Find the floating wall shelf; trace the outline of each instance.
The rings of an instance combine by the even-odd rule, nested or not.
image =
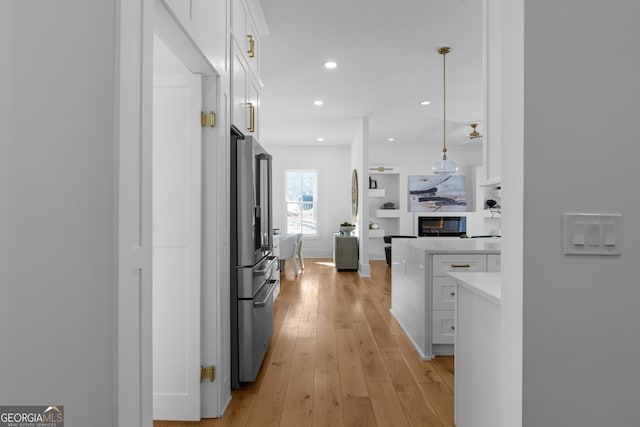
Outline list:
[[[380,238],[385,236],[385,230],[383,229],[369,229],[369,237],[372,238]]]
[[[378,209],[375,216],[381,218],[396,218],[400,216],[400,210],[398,209]]]

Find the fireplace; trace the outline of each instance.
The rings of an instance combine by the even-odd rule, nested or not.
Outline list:
[[[418,219],[418,236],[423,237],[458,237],[463,234],[466,234],[466,217],[462,216],[420,216]]]

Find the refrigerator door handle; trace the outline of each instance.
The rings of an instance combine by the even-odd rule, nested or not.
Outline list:
[[[269,287],[264,297],[261,301],[254,301],[253,306],[256,308],[265,307],[266,303],[268,302],[269,298],[273,298],[273,291],[278,281],[277,279],[273,279],[268,281],[268,285],[267,286]]]
[[[270,270],[274,269],[274,264],[276,261],[276,257],[274,256],[269,256],[265,258],[267,259],[262,263],[264,264],[263,268],[257,269],[254,270],[254,276],[263,276],[267,274]]]

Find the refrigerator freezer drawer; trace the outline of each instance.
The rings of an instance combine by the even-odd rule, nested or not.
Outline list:
[[[239,330],[239,382],[254,382],[260,370],[265,355],[273,334],[273,292],[280,280],[272,279],[253,300],[238,300]]]

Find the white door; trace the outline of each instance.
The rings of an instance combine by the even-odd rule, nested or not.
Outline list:
[[[200,121],[201,101],[201,76],[196,74],[154,75],[153,109],[153,418],[165,420],[200,420],[200,303],[201,281],[201,192],[202,133]]]

